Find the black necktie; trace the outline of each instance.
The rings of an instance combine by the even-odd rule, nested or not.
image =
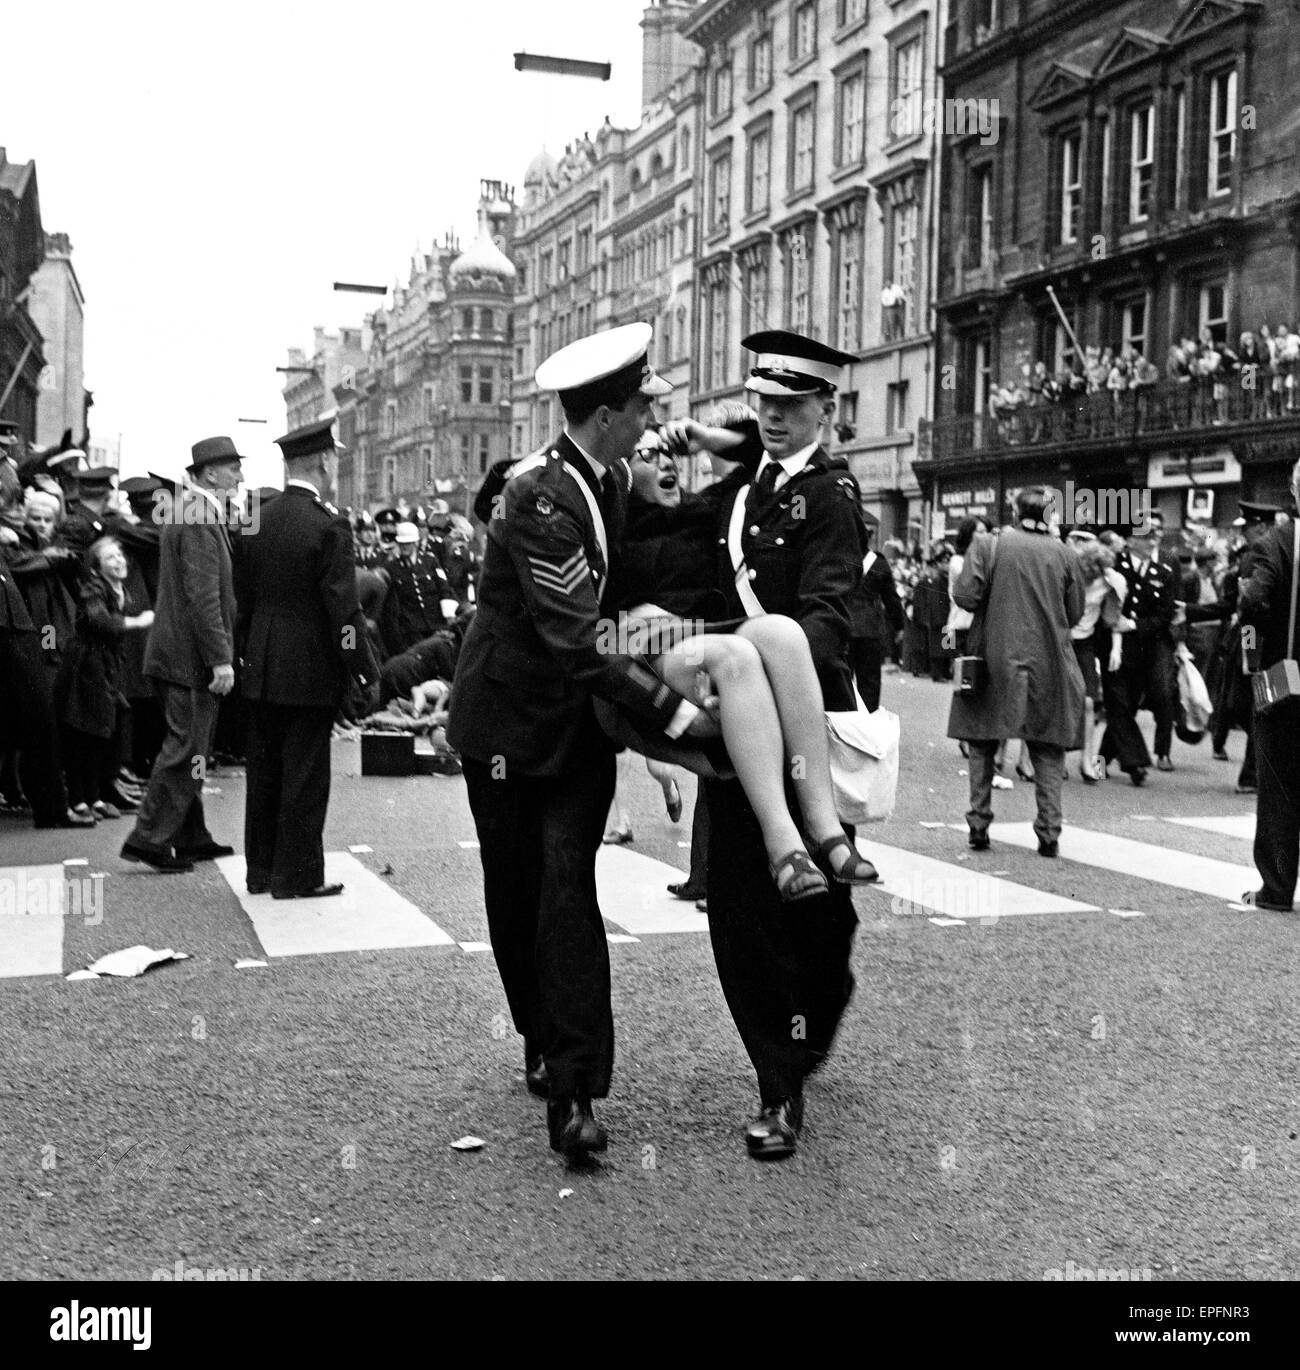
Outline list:
[[[777,479],[781,470],[779,464],[774,461],[770,461],[758,480],[758,489],[761,496],[765,498],[769,497],[775,492]]]

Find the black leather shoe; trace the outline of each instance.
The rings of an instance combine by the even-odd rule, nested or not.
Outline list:
[[[1038,845],[1038,852],[1040,856],[1050,858],[1055,858],[1059,856],[1059,841],[1054,841],[1048,842],[1040,841]]]
[[[234,847],[212,841],[195,847],[176,848],[177,855],[191,861],[203,861],[210,860],[220,857],[234,856]]]
[[[582,1159],[591,1153],[606,1151],[608,1143],[607,1134],[594,1117],[590,1102],[579,1098],[571,1097],[567,1099],[549,1100],[547,1108],[547,1116],[551,1147],[571,1159]]]
[[[1133,786],[1138,787],[1142,787],[1146,784],[1148,772],[1146,768],[1140,767],[1132,769],[1129,773],[1129,777]]]
[[[550,1078],[543,1058],[539,1055],[530,1062],[526,1063],[525,1076],[526,1085],[530,1093],[541,1099],[550,1099]]]
[[[766,1105],[746,1129],[746,1141],[749,1153],[754,1159],[783,1159],[795,1154],[798,1134],[802,1124],[803,1105],[801,1097],[789,1097],[773,1105]]]
[[[345,887],[341,882],[321,885],[312,889],[293,891],[294,890],[280,891],[272,890],[272,899],[281,900],[303,898],[320,898],[340,895]]]
[[[259,881],[249,881],[246,886],[247,892],[251,895],[263,895],[269,892],[269,884]]]
[[[696,884],[689,880],[681,882],[671,883],[667,886],[668,892],[677,898],[685,900],[693,900],[707,898],[707,887],[703,884]]]
[[[989,849],[990,845],[990,839],[987,832],[978,832],[971,829],[968,839],[968,844],[971,849],[978,851],[984,851]]]
[[[169,852],[141,845],[128,839],[123,845],[120,854],[126,860],[145,863],[162,872],[181,873],[192,871],[194,867],[190,861],[173,855]]]
[[[1171,760],[1168,756],[1159,756],[1156,762],[1156,770],[1163,772],[1173,772],[1175,768]]]

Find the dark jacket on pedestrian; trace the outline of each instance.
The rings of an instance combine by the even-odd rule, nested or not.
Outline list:
[[[1077,554],[1049,534],[1011,528],[997,536],[978,535],[967,552],[956,588],[956,603],[975,614],[968,638],[969,654],[984,657],[987,664],[987,685],[974,699],[955,691],[951,706],[947,736],[979,742],[1013,737],[1069,749],[1076,746],[1083,716],[1084,682],[1068,632],[1085,611],[1085,588]]]
[[[875,553],[850,600],[850,637],[872,641],[891,642],[904,627],[906,619],[888,559]]]
[[[1238,599],[1242,622],[1255,627],[1259,634],[1259,669],[1265,670],[1287,657],[1288,632],[1294,629],[1295,649],[1292,656],[1300,655],[1300,605],[1295,624],[1289,623],[1294,555],[1295,525],[1274,526],[1253,550],[1249,576],[1239,582]]]
[[[151,679],[189,688],[207,687],[215,667],[234,663],[233,633],[235,612],[230,535],[216,508],[198,491],[188,490],[176,506],[173,519],[162,528],[155,619],[150,632],[142,672]]]
[[[236,591],[238,603],[237,639],[241,647],[241,691],[246,699],[267,703],[337,710],[353,679],[374,683],[378,677],[358,596],[351,532],[347,519],[305,486],[287,484],[283,494],[263,507],[258,532],[242,532]]]
[[[100,738],[111,738],[116,730],[118,710],[127,706],[120,690],[121,654],[126,631],[125,616],[138,610],[125,598],[119,603],[113,584],[96,572],[80,585],[74,636],[65,653],[55,685],[55,698],[58,715],[63,724]]]

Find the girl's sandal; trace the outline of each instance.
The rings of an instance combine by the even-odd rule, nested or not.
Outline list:
[[[840,884],[864,885],[878,882],[880,877],[874,865],[858,853],[846,834],[841,833],[825,840],[816,847],[815,856],[820,865]],[[850,858],[845,860],[837,870],[830,859],[830,853],[843,844],[851,854]]]
[[[816,868],[806,851],[795,849],[785,855],[777,862],[769,865],[769,870],[775,882],[782,901],[786,903],[795,902],[827,893],[829,888],[825,876]]]

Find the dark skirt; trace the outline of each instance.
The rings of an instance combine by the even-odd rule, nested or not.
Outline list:
[[[657,725],[635,716],[606,700],[593,698],[596,717],[606,735],[621,748],[628,748],[652,759],[680,766],[707,779],[729,779],[735,776],[722,738],[667,737]],[[662,680],[658,664],[660,655],[679,643],[699,634],[730,634],[747,620],[741,618],[698,624],[684,619],[653,620],[654,627],[645,633],[650,650],[631,652],[633,659]]]
[[[1086,697],[1092,700],[1094,706],[1100,706],[1102,702],[1102,685],[1094,636],[1083,639],[1072,639],[1072,646],[1083,677]]]

